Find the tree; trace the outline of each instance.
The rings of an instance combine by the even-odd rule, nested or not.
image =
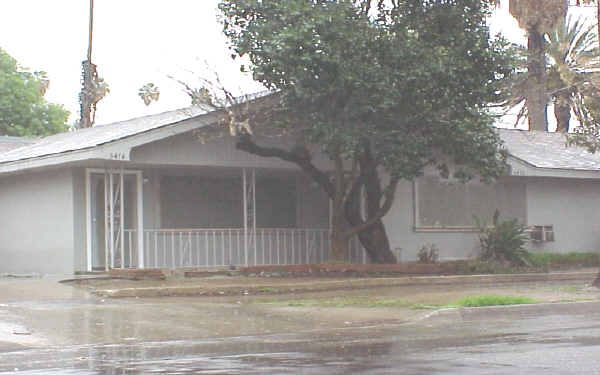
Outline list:
[[[553,99],[555,116],[557,123],[557,131],[568,133],[570,129],[571,109],[579,119],[585,110],[584,106],[585,97],[599,96],[600,92],[595,86],[594,81],[599,81],[600,75],[597,71],[598,65],[599,49],[597,45],[597,36],[595,30],[595,25],[585,26],[583,18],[575,19],[569,17],[565,22],[561,22],[555,29],[548,33],[547,55],[550,59],[547,87],[549,94]]]
[[[581,7],[584,6],[588,6],[591,4],[596,4],[596,18],[597,22],[596,23],[597,31],[597,35],[600,35],[600,1],[598,0],[575,0],[575,6]],[[600,40],[599,38],[599,42],[600,44]]]
[[[30,72],[20,67],[15,59],[8,55],[4,50],[0,49],[0,135],[33,137],[38,136],[43,136],[65,131],[69,128],[66,124],[69,114],[62,106],[46,102],[44,95],[49,85],[49,80],[44,72]]]
[[[518,20],[519,26],[526,31],[528,40],[527,45],[528,52],[527,57],[527,64],[528,78],[525,90],[525,104],[528,113],[529,129],[546,131],[548,127],[547,114],[547,108],[548,98],[546,94],[547,77],[545,73],[546,64],[544,50],[545,44],[544,33],[552,29],[566,17],[568,5],[568,0],[509,0],[509,13]],[[500,0],[496,0],[497,5]]]
[[[499,43],[490,41],[486,24],[487,6],[479,0],[407,0],[386,6],[387,1],[315,0],[224,0],[219,4],[225,32],[230,41],[235,56],[249,55],[251,65],[242,69],[250,69],[255,79],[277,93],[277,104],[261,110],[260,119],[294,136],[296,142],[293,148],[264,147],[257,143],[250,132],[241,130],[237,137],[236,148],[265,157],[277,157],[296,164],[325,190],[332,202],[332,251],[336,260],[344,257],[348,239],[357,233],[372,262],[391,262],[395,260],[391,252],[382,219],[392,206],[397,185],[402,180],[412,180],[422,174],[425,168],[436,167],[446,176],[455,165],[453,176],[466,180],[477,174],[487,181],[505,172],[505,154],[497,148],[501,141],[492,126],[493,119],[486,109],[486,104],[497,100],[496,82],[511,71]],[[334,172],[319,169],[313,161],[309,145],[315,145],[331,160]],[[256,125],[260,121],[246,117]]]
[[[571,122],[571,110],[575,114],[579,121],[583,121],[582,117],[585,112],[585,98],[591,98],[599,95],[595,83],[600,77],[598,70],[598,50],[596,38],[595,26],[585,26],[585,19],[568,17],[565,21],[560,23],[553,29],[543,35],[545,42],[545,79],[544,96],[546,100],[546,106],[552,102],[557,125],[556,131],[569,133]],[[511,76],[506,85],[506,106],[511,107],[521,104],[526,98],[529,81],[529,75],[525,68],[526,64],[522,58],[517,74]],[[528,113],[525,105],[519,113],[518,120]],[[524,47],[517,47],[523,57],[527,54]]]

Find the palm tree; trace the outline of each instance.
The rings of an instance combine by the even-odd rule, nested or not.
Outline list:
[[[596,4],[596,10],[597,30],[599,36],[600,34],[600,0],[575,0],[575,4],[574,5],[579,7],[581,6],[585,6],[591,4]],[[600,38],[599,41],[600,43]]]
[[[547,114],[546,110],[548,99],[546,95],[546,76],[545,71],[546,65],[544,49],[545,41],[543,35],[565,19],[568,6],[568,0],[509,0],[509,12],[518,22],[520,27],[526,31],[528,40],[527,47],[528,51],[527,60],[528,81],[525,90],[525,105],[528,110],[529,130],[547,130]],[[500,0],[496,0],[496,5],[500,4]]]
[[[595,31],[595,25],[585,26],[582,18],[574,19],[570,17],[560,24],[553,30],[547,34],[547,43],[546,54],[549,59],[547,90],[554,104],[554,111],[557,122],[557,131],[570,132],[571,109],[580,120],[584,109],[584,98],[588,96],[597,95],[598,91],[593,83],[600,78],[600,73],[597,72],[598,64],[597,60],[599,49],[597,45],[597,35]]]

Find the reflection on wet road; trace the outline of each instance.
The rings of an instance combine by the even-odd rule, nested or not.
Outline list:
[[[51,374],[137,374],[158,373],[183,374],[399,374],[600,374],[600,302],[549,306],[532,306],[452,311],[412,324],[381,325],[299,333],[233,337],[217,339],[145,342],[65,346],[0,353],[0,373]]]

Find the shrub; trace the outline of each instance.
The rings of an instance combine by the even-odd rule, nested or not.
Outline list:
[[[497,209],[493,215],[492,226],[488,225],[487,222],[482,222],[477,218],[474,219],[480,232],[479,237],[481,252],[481,259],[488,261],[508,262],[514,265],[529,265],[529,253],[524,247],[528,240],[526,232],[526,227],[514,219],[507,220],[500,222],[499,217],[499,212]]]
[[[424,263],[429,264],[436,263],[439,258],[439,250],[435,244],[424,244],[419,250],[417,255],[419,263]]]

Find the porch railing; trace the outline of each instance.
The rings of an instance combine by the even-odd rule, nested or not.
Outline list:
[[[330,259],[329,229],[265,228],[258,228],[254,231],[245,232],[243,228],[213,228],[209,229],[144,229],[144,267],[149,268],[172,268],[215,267],[247,265],[280,265],[322,263]],[[349,244],[349,260],[355,263],[366,263],[366,257],[359,242],[354,237]],[[136,230],[125,230],[125,240],[127,259],[137,258],[134,254]],[[126,266],[135,263],[126,262]]]

